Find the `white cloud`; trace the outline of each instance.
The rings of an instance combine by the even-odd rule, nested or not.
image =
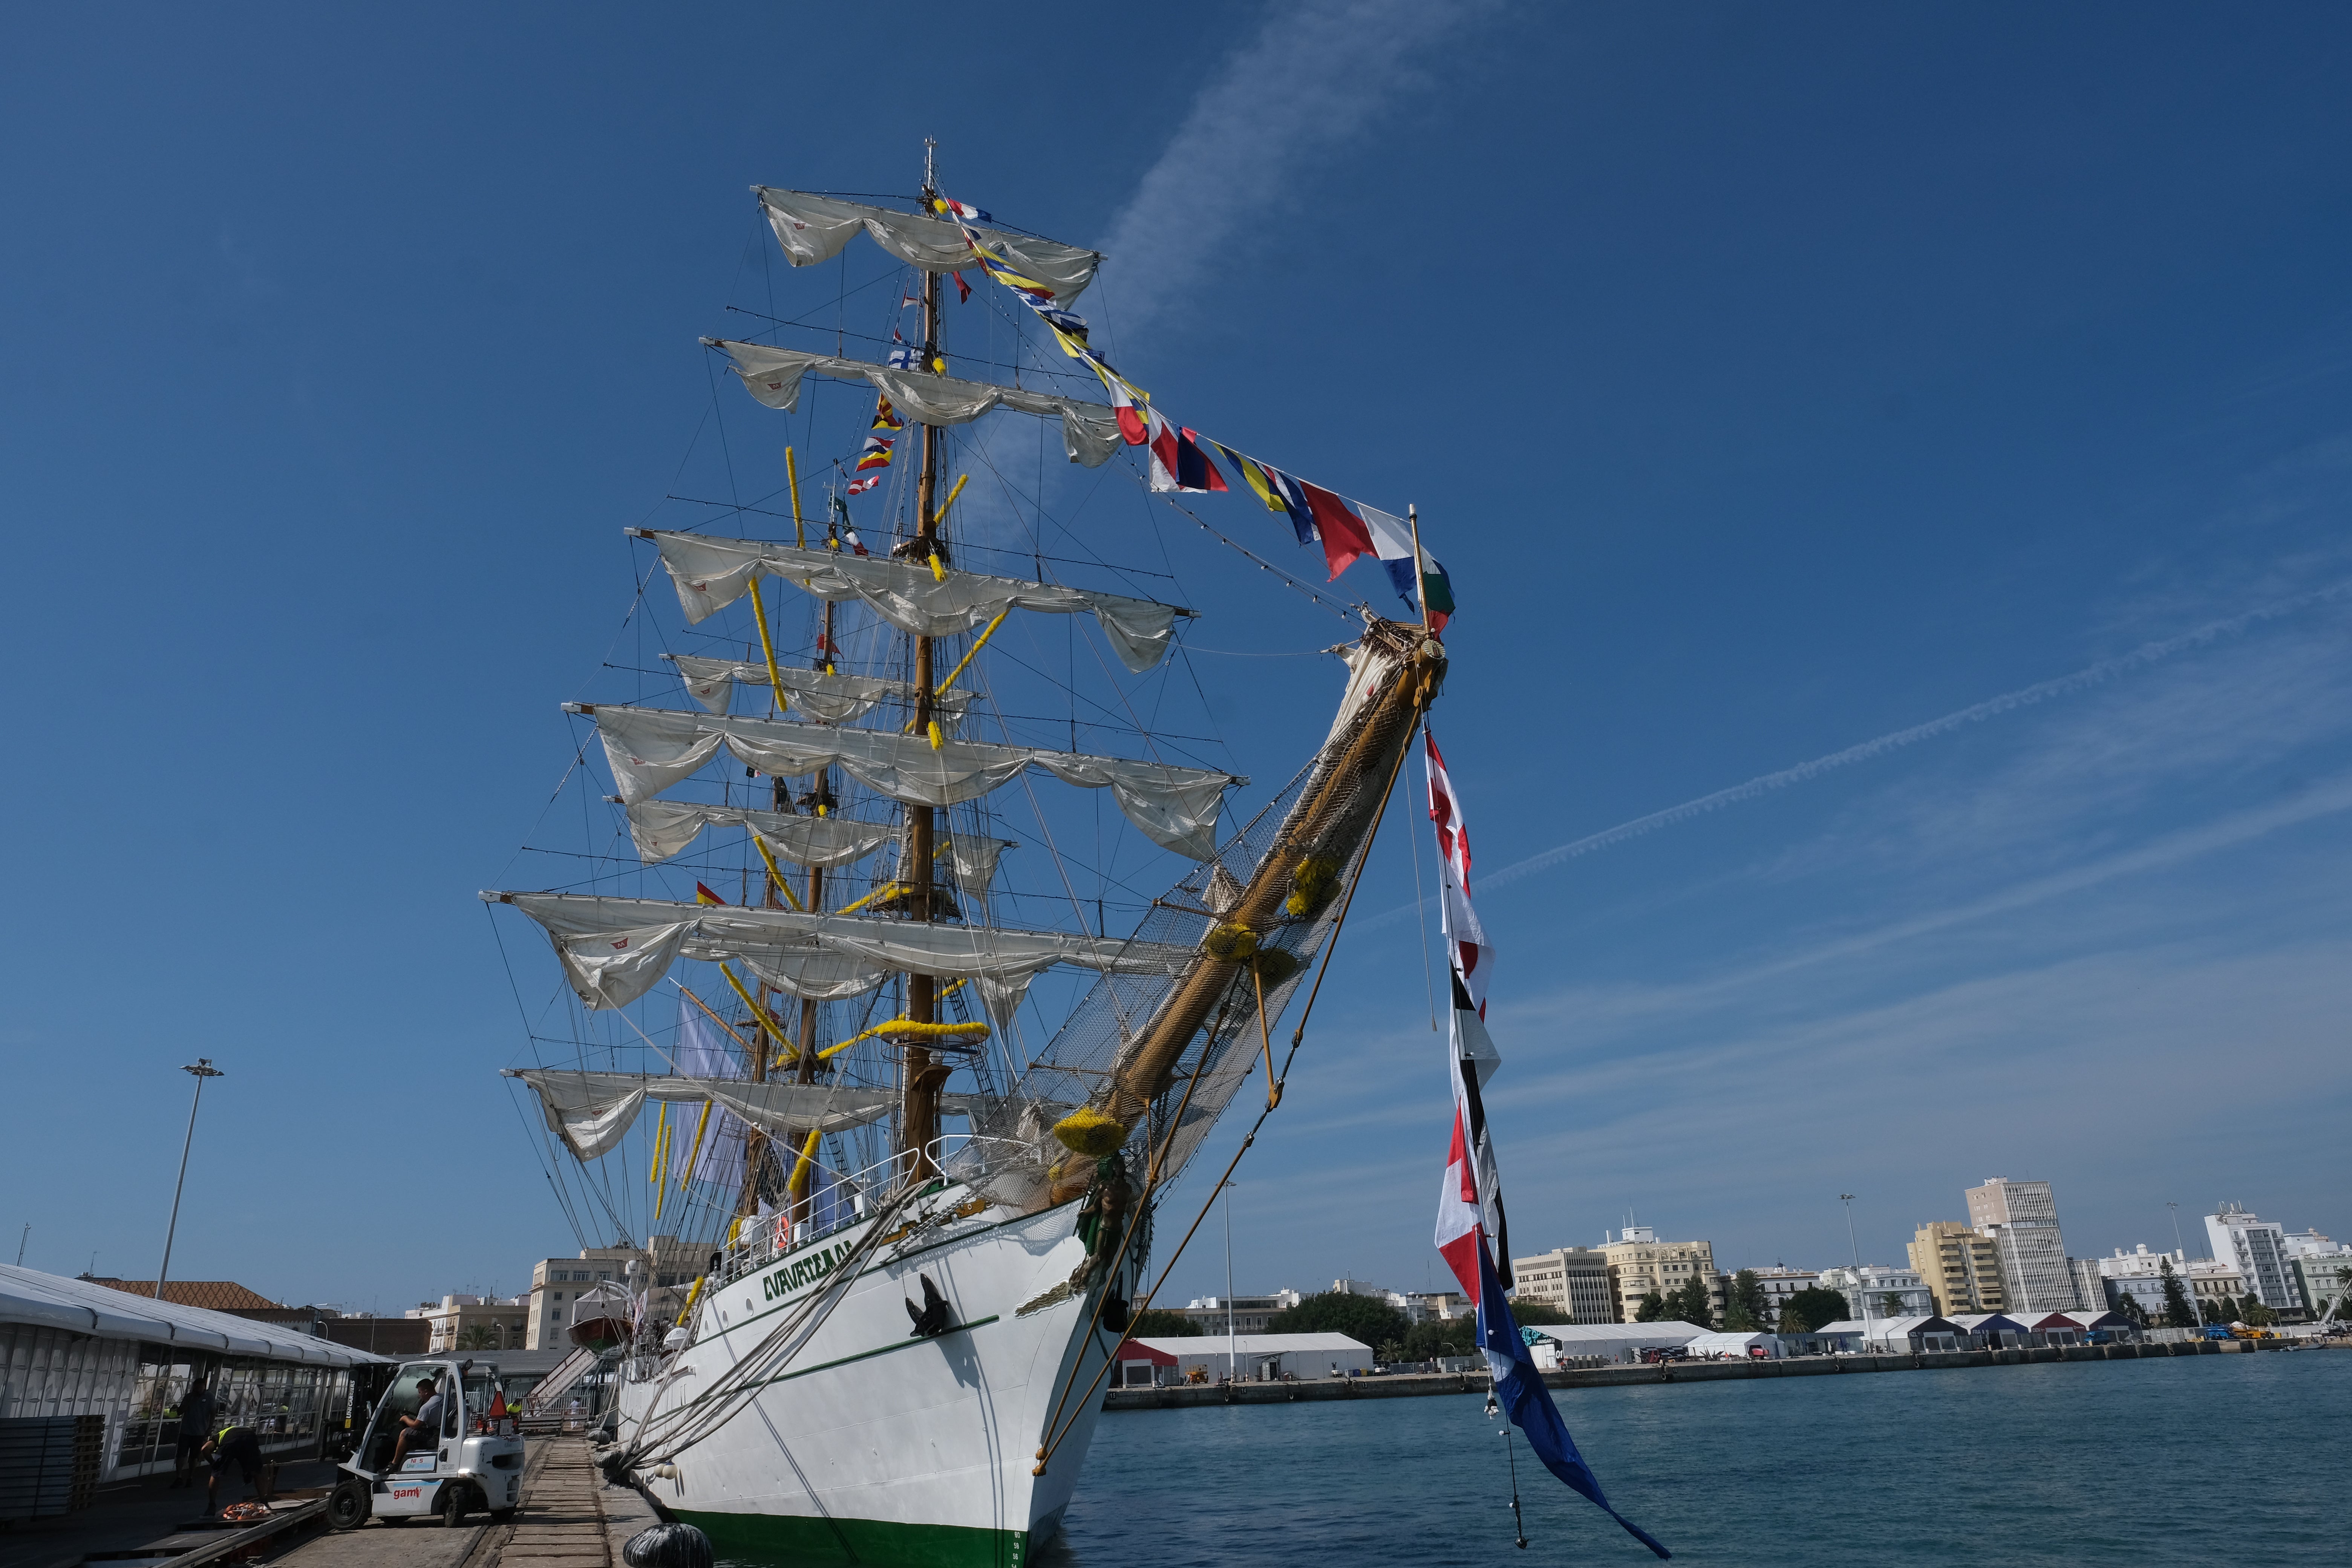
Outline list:
[[[1233,53],[1196,97],[1189,112],[1112,226],[1101,247],[1111,259],[1105,277],[1116,288],[1120,326],[1134,331],[1188,289],[1220,250],[1292,193],[1314,160],[1345,143],[1424,80],[1416,61],[1448,33],[1494,8],[1484,0],[1308,0],[1272,16],[1254,39]]]

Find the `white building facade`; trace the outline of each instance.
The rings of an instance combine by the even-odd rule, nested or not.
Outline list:
[[[2214,1259],[2233,1265],[2248,1289],[2263,1306],[2282,1314],[2302,1315],[2306,1304],[2286,1251],[2283,1225],[2263,1220],[2235,1204],[2224,1204],[2218,1212],[2204,1217]]]
[[[1753,1270],[1764,1293],[1767,1306],[1766,1322],[1769,1327],[1778,1328],[1781,1309],[1789,1298],[1803,1290],[1819,1287],[1820,1276],[1817,1271],[1790,1268],[1777,1265],[1769,1268]]]
[[[2352,1246],[2335,1242],[2315,1230],[2285,1234],[2283,1242],[2309,1311],[2315,1317],[2325,1313],[2329,1303],[2352,1291],[2352,1279],[2345,1272],[2352,1269]],[[2352,1301],[2336,1312],[2339,1322],[2352,1316]]]
[[[1915,1270],[1867,1265],[1859,1268],[1832,1268],[1819,1272],[1819,1287],[1838,1291],[1845,1297],[1855,1319],[1924,1318],[1935,1315],[1933,1294]],[[1890,1296],[1900,1310],[1889,1311]]]

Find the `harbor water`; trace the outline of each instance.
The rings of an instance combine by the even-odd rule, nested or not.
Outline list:
[[[2344,1563],[2351,1560],[2352,1351],[2310,1352],[1560,1390],[1559,1407],[1614,1504],[1692,1564],[2116,1564]],[[1063,1542],[1045,1557],[1056,1568],[1174,1568],[1336,1562],[1352,1565],[1654,1561],[1601,1513],[1531,1463],[1523,1440],[1513,1435],[1529,1553],[1515,1552],[1505,1443],[1478,1394],[1423,1398],[1108,1413],[1101,1420]]]

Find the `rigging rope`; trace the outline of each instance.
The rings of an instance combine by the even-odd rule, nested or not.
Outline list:
[[[1373,820],[1323,953],[1323,960],[1285,1058],[1281,1077],[1274,1081],[1266,1108],[1260,1110],[1208,1199],[1166,1264],[1150,1291],[1131,1304],[1129,1326],[1117,1342],[1077,1406],[1081,1414],[1117,1360],[1118,1352],[1133,1337],[1135,1325],[1155,1299],[1226,1183],[1280,1101],[1280,1090],[1296,1058],[1322,981],[1334,960],[1352,900],[1370,861],[1371,850],[1397,779],[1421,727],[1421,700],[1416,697],[1414,715],[1381,795],[1381,808]],[[1076,1413],[1038,1451],[1034,1475],[1043,1475],[1052,1454],[1076,1424]]]

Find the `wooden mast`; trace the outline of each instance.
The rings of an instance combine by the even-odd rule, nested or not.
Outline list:
[[[931,1052],[918,1039],[904,1045],[902,1143],[911,1156],[909,1180],[919,1184],[938,1174],[928,1147],[939,1135],[939,1095],[948,1070],[934,1064]],[[905,907],[911,921],[929,922],[936,826],[934,808],[925,804],[908,806],[911,870]],[[934,426],[921,422],[918,500],[919,531],[912,556],[919,564],[929,562],[939,550],[935,506],[939,469],[939,433]],[[914,735],[928,736],[932,721],[933,639],[917,637],[912,682],[915,689]],[[921,275],[922,370],[933,373],[939,350],[940,278],[928,268]],[[908,972],[906,976],[908,1019],[924,1025],[938,1021],[935,977]],[[927,214],[937,198],[931,156],[935,142],[927,137],[922,199]]]
[[[814,1036],[818,1004],[804,997],[801,1007],[796,1081],[804,1084],[813,1082],[816,1065]],[[835,607],[831,600],[823,601],[821,637],[813,664],[816,670],[831,673]],[[804,907],[811,914],[823,913],[824,870],[814,864],[809,867]],[[830,808],[830,768],[820,768],[815,774],[812,809],[823,816]]]

